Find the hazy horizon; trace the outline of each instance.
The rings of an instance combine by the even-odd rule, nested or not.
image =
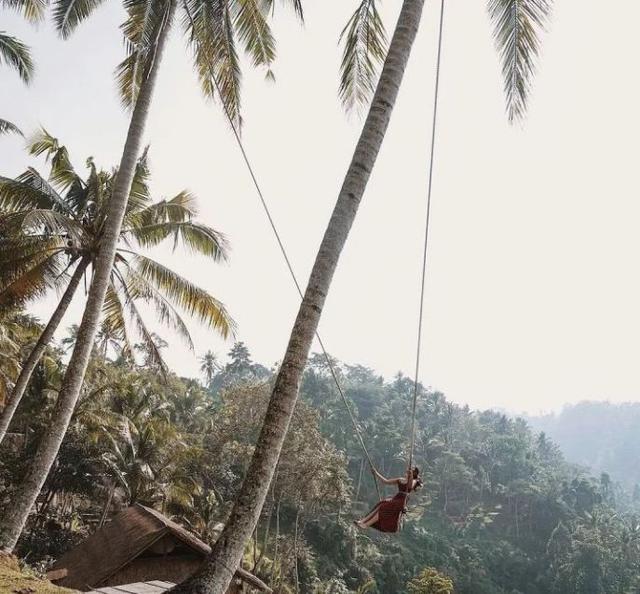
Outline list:
[[[640,284],[635,273],[640,246],[634,165],[640,120],[635,108],[640,98],[640,85],[632,76],[634,27],[640,7],[627,2],[594,5],[568,0],[556,4],[534,85],[528,116],[522,126],[507,125],[499,66],[484,3],[447,3],[438,143],[436,155],[422,381],[458,403],[536,413],[586,399],[618,401],[640,401],[640,380],[636,362],[640,330]],[[392,122],[358,217],[338,269],[321,322],[321,333],[331,354],[347,363],[367,365],[389,378],[399,371],[411,376],[413,368],[436,40],[437,3],[429,3]],[[256,361],[270,366],[282,357],[299,302],[220,107],[202,99],[182,39],[175,32],[162,69],[147,131],[154,193],[163,198],[189,187],[200,199],[201,220],[226,234],[233,246],[230,265],[222,266],[163,252],[170,264],[211,291],[227,305]],[[361,127],[361,119],[344,114],[337,98],[339,51],[336,41],[355,3],[331,0],[321,6],[308,2],[304,28],[285,10],[278,10],[274,29],[279,42],[275,84],[265,83],[263,74],[244,68],[244,140],[300,279],[305,282]],[[49,23],[36,29],[4,9],[2,28],[31,45],[38,68],[34,83],[26,88],[8,68],[1,68],[0,115],[30,132],[41,124],[66,144],[79,171],[89,155],[104,169],[118,164],[128,119],[118,99],[112,72],[124,53],[118,24],[124,19],[118,3],[107,3],[67,41],[58,40]],[[197,352],[191,353],[165,330],[167,363],[181,376],[198,376],[198,356],[209,348],[223,356],[231,346],[191,323]],[[18,175],[29,162],[19,138],[0,139],[0,175]],[[388,32],[395,24],[398,7],[387,1],[382,7]],[[29,309],[45,320],[54,303],[51,297]],[[77,299],[64,325],[78,322],[83,300]]]

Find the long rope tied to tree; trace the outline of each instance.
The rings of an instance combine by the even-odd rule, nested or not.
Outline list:
[[[213,68],[209,63],[209,74],[221,99],[225,114],[251,178],[262,206],[275,237],[293,282],[301,300],[304,299],[304,295],[281,237],[259,183],[253,167],[243,143],[239,132],[222,94],[221,89]],[[358,424],[339,380],[337,372],[320,336],[317,330],[315,335],[321,348],[324,358],[334,383],[347,411],[356,435],[369,465],[374,482],[378,498],[382,498],[374,463],[367,449]],[[191,26],[195,31],[195,25],[190,11],[185,1],[184,3],[185,11],[190,21]]]
[[[412,468],[415,443],[415,434],[419,368],[421,347],[425,284],[427,265],[427,250],[428,244],[434,157],[437,112],[444,9],[444,0],[441,1],[438,47],[434,101],[433,120],[430,157],[424,244],[419,315],[413,402],[412,407],[411,438],[408,468]],[[300,299],[304,297],[301,287],[262,190],[236,125],[225,101],[221,99],[223,109],[255,188],[263,209],[266,215]],[[382,498],[378,482],[376,469],[365,443],[359,426],[338,377],[337,372],[320,336],[317,330],[315,334],[334,383],[347,411],[355,433],[369,465],[378,497]],[[212,65],[209,65],[209,74],[220,97],[223,95]],[[193,18],[185,2],[184,7],[192,28],[195,28]]]
[[[417,405],[419,390],[419,380],[424,310],[425,283],[427,269],[432,190],[437,120],[441,60],[445,1],[441,0],[436,67],[431,142],[428,178],[427,199],[421,281],[416,351],[415,373],[411,420],[411,436],[408,460],[408,471],[413,468],[416,428]]]

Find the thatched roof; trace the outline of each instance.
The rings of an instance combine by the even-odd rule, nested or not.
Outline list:
[[[116,515],[111,521],[61,557],[51,568],[51,572],[66,571],[66,575],[60,584],[68,587],[87,589],[100,586],[111,576],[141,554],[157,541],[167,535],[172,535],[193,551],[205,557],[211,552],[210,547],[190,532],[157,511],[139,504],[135,504]],[[259,591],[272,592],[260,579],[243,569],[239,568],[235,575]]]

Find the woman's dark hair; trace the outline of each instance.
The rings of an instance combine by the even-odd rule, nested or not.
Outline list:
[[[421,488],[423,486],[423,482],[422,481],[419,477],[420,471],[418,467],[414,467],[413,470],[413,478],[415,482],[414,485],[413,490],[417,490]]]

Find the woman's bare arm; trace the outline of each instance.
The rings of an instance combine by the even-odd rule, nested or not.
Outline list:
[[[397,478],[389,479],[385,477],[380,473],[376,470],[375,471],[376,476],[382,481],[380,482],[382,482],[387,485],[392,485],[396,484],[405,479],[399,478]]]

